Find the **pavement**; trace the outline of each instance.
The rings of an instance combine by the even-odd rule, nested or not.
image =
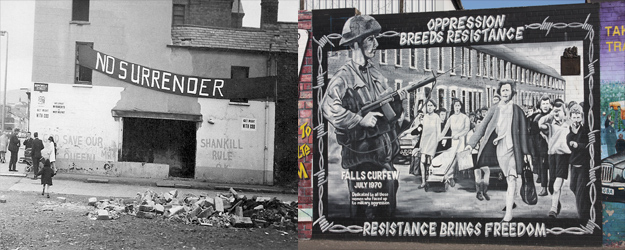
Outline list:
[[[212,183],[190,179],[168,179],[164,180],[158,179],[102,176],[64,173],[60,170],[53,178],[53,184],[50,190],[51,194],[69,194],[102,197],[109,197],[128,198],[135,197],[138,193],[142,193],[149,189],[157,193],[170,191],[176,189],[182,193],[188,193],[196,195],[206,195],[210,197],[225,192],[232,188],[238,192],[248,196],[258,196],[275,197],[282,201],[297,201],[297,191],[294,189],[272,186],[253,185],[218,183]],[[26,164],[18,163],[16,167],[19,172],[8,172],[8,163],[0,163],[0,191],[14,191],[41,192],[42,188],[40,179],[32,180],[33,173],[26,174],[25,170]]]

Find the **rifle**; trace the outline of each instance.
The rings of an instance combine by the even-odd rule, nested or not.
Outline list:
[[[437,78],[449,72],[455,68],[455,67],[437,75],[437,74],[432,71],[433,77],[424,80],[420,82],[414,83],[399,89],[383,96],[377,100],[373,102],[362,107],[358,113],[359,115],[364,117],[366,114],[378,108],[381,108],[382,112],[386,118],[390,121],[394,119],[397,115],[392,108],[389,103],[393,101],[403,91],[409,92],[422,87],[430,83],[435,82]]]

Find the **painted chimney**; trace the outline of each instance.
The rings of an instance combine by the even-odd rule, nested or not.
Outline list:
[[[278,11],[278,5],[279,1],[277,0],[261,0],[261,29],[273,29],[271,28],[277,29]]]

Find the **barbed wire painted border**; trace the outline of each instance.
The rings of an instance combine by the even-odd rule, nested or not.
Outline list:
[[[587,31],[586,37],[583,39],[588,40],[588,48],[585,49],[588,52],[589,64],[587,65],[589,74],[583,78],[588,80],[589,94],[588,99],[589,107],[589,111],[587,115],[589,130],[589,143],[588,148],[590,156],[589,183],[585,186],[590,186],[589,193],[591,204],[590,217],[586,225],[580,225],[580,227],[573,227],[567,228],[555,227],[547,230],[547,232],[556,235],[566,233],[579,235],[586,234],[592,234],[595,228],[601,228],[595,221],[596,217],[595,209],[596,201],[596,189],[595,185],[596,179],[595,171],[599,169],[601,165],[595,166],[595,156],[594,145],[596,141],[596,133],[600,131],[595,129],[593,108],[594,100],[593,92],[595,69],[594,65],[599,60],[593,58],[594,46],[593,42],[595,33],[592,25],[587,22],[592,14],[588,14],[584,23],[575,22],[567,23],[559,23],[547,22],[549,15],[544,19],[542,23],[536,23],[525,25],[525,29],[531,29],[546,30],[547,37],[552,28],[560,29],[569,28],[580,28]]]
[[[558,29],[571,28],[579,28],[589,31],[584,39],[588,39],[588,55],[590,63],[587,65],[589,73],[583,78],[588,79],[589,93],[588,99],[589,107],[589,111],[587,116],[589,129],[589,144],[588,148],[590,157],[589,183],[585,186],[590,186],[589,193],[591,204],[590,217],[586,225],[582,225],[568,228],[556,227],[546,229],[547,233],[555,235],[565,234],[581,235],[593,233],[595,229],[601,227],[595,222],[596,216],[595,208],[596,204],[596,176],[595,171],[600,169],[600,165],[595,166],[594,145],[596,142],[596,138],[595,134],[600,131],[595,129],[593,107],[594,98],[592,90],[594,86],[594,65],[598,60],[593,58],[594,46],[593,42],[595,33],[592,25],[588,23],[591,14],[588,15],[584,23],[575,22],[569,23],[557,23],[547,22],[549,16],[544,19],[542,23],[536,23],[525,25],[525,29],[531,29],[546,30],[546,37],[552,28]],[[351,225],[347,226],[328,221],[323,213],[324,207],[323,201],[324,193],[324,185],[327,183],[325,165],[325,160],[323,155],[324,143],[323,137],[328,133],[324,125],[324,118],[321,109],[317,109],[317,119],[319,123],[314,128],[317,134],[318,143],[317,147],[320,156],[318,161],[319,171],[313,175],[317,178],[318,194],[319,198],[318,203],[318,210],[319,218],[313,222],[313,226],[318,224],[322,232],[341,233],[347,232],[356,234],[363,232],[363,227],[358,225]],[[325,86],[325,81],[324,76],[328,73],[324,71],[322,63],[323,59],[323,48],[328,45],[335,47],[331,40],[341,39],[342,35],[335,33],[323,36],[317,40],[313,35],[312,39],[318,46],[317,53],[318,65],[319,65],[315,84],[312,89],[317,89],[317,104],[321,103],[323,96],[323,86]],[[399,36],[399,33],[395,31],[387,31],[377,36],[377,38],[385,38]]]

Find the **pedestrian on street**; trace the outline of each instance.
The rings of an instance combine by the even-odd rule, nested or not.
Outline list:
[[[613,126],[615,124],[614,123],[611,119],[611,115],[608,115],[604,125],[606,133],[605,136],[606,140],[606,144],[608,151],[608,156],[610,156],[616,154],[615,144],[616,144],[617,137],[616,132]]]
[[[23,144],[25,147],[25,149],[31,149],[32,147],[33,138],[32,137],[30,132],[27,132],[27,139],[24,140]]]
[[[57,152],[56,148],[56,144],[53,137],[51,136],[50,136],[47,141],[46,149],[44,157],[48,159],[50,161],[51,167],[54,171],[55,175],[57,170],[54,163],[55,163],[56,156]]]
[[[615,147],[617,154],[623,154],[625,151],[625,139],[623,139],[623,135],[622,133],[618,135],[619,140],[618,138],[616,141]]]
[[[30,132],[27,132],[27,140],[26,138],[23,142],[25,148],[24,153],[24,158],[25,160],[32,157],[32,148],[33,140],[32,136]]]
[[[38,138],[38,132],[35,132],[34,135],[35,139],[33,140],[32,153],[31,152],[33,165],[34,174],[33,179],[35,180],[37,179],[37,175],[39,168],[40,159],[42,158],[42,154],[41,153],[44,148],[43,142]]]
[[[0,161],[1,163],[5,163],[6,161],[5,155],[8,148],[8,144],[9,138],[6,133],[3,132],[0,136]]]
[[[9,171],[17,171],[16,169],[16,165],[18,153],[19,152],[20,142],[16,135],[21,131],[17,128],[16,128],[10,138],[9,143],[9,150],[11,153],[11,158],[9,164]]]
[[[43,196],[47,189],[47,198],[50,198],[49,191],[50,187],[52,184],[52,178],[55,174],[51,167],[51,163],[49,159],[44,160],[44,164],[43,168],[35,175],[41,175],[41,183],[43,187],[43,189],[41,195]]]

